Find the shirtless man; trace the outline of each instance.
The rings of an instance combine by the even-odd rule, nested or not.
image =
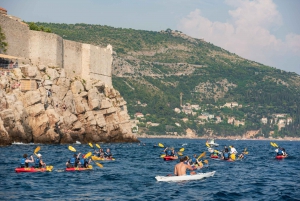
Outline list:
[[[180,163],[176,164],[174,170],[174,174],[177,176],[182,176],[187,175],[186,170],[186,169],[193,170],[193,168],[191,166],[184,163],[187,160],[186,157],[182,157],[181,159],[180,157]],[[189,173],[191,174],[189,175],[193,175],[197,173],[193,171]]]

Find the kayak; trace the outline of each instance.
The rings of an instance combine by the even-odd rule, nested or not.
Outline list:
[[[287,157],[287,156],[282,155],[278,155],[274,158],[279,159],[283,159]]]
[[[164,157],[163,157],[165,161],[173,160],[177,160],[178,158],[178,156],[166,156]]]
[[[234,160],[230,159],[226,160],[219,158],[210,158],[213,160],[217,160],[230,162],[234,162]]]
[[[211,154],[210,158],[220,158],[218,156],[212,155]]]
[[[213,172],[201,173],[200,173],[193,175],[177,176],[157,176],[154,178],[158,181],[179,181],[194,180],[198,180],[209,177],[214,176],[215,172],[214,170]]]
[[[93,160],[97,160],[100,161],[98,160],[105,161],[113,161],[116,159],[114,158],[105,158],[94,156],[92,158]]]
[[[79,171],[92,170],[93,169],[92,165],[88,165],[90,166],[88,168],[74,167],[70,168],[66,168],[65,171]]]
[[[53,166],[46,166],[46,168],[33,168],[35,167],[21,168],[22,167],[15,168],[15,171],[19,173],[20,172],[51,172],[53,168]]]
[[[220,145],[216,143],[207,143],[211,146],[216,146],[216,147]]]

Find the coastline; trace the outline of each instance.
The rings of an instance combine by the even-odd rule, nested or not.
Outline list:
[[[274,141],[300,141],[300,138],[291,137],[279,138],[261,138],[263,137],[257,138],[243,138],[235,136],[231,136],[227,137],[217,137],[213,139],[220,140],[253,140],[253,141],[257,140]],[[208,136],[196,137],[180,136],[162,135],[152,135],[142,134],[140,135],[136,135],[137,138],[157,138],[174,139],[201,139],[206,140],[211,138],[213,138]]]

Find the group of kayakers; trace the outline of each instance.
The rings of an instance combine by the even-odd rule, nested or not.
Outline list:
[[[88,167],[90,164],[92,159],[87,159],[84,154],[78,153],[79,154],[74,154],[66,163],[66,167],[69,168],[79,167],[82,168],[88,168]],[[42,156],[40,153],[36,154],[36,158],[35,160],[32,154],[29,158],[27,154],[24,154],[20,161],[20,167],[23,168],[27,168],[29,167],[29,163],[34,163],[34,168],[46,168],[46,163],[44,163],[42,159]],[[110,150],[111,149],[107,149],[105,153],[101,147],[98,152],[95,149],[95,156],[99,157],[101,159],[105,160],[105,159],[109,160],[112,159],[112,154]]]
[[[20,161],[20,166],[21,168],[25,168],[29,167],[29,163],[34,163],[34,167],[37,168],[45,168],[46,166],[47,165],[43,162],[42,158],[42,155],[40,154],[36,154],[37,158],[34,160],[33,156],[31,155],[29,159],[27,154],[24,154]]]

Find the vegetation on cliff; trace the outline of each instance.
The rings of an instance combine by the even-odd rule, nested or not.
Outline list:
[[[300,114],[300,78],[297,74],[276,69],[253,61],[247,60],[203,40],[192,38],[178,31],[167,30],[158,32],[117,28],[107,26],[84,24],[70,24],[36,23],[37,25],[51,28],[53,32],[67,39],[101,46],[112,45],[115,51],[113,67],[113,85],[118,90],[128,103],[128,110],[132,117],[137,111],[142,113],[146,116],[140,120],[139,127],[144,127],[148,133],[166,134],[164,132],[183,133],[187,127],[195,130],[200,136],[212,132],[216,135],[241,135],[250,130],[261,130],[256,136],[263,135],[267,137],[272,133],[274,137],[293,136],[299,136]],[[193,110],[193,114],[184,112],[176,113],[173,108],[184,109],[180,105],[180,93],[183,93],[183,104],[199,105],[201,110]],[[197,117],[204,113],[214,115],[201,122]],[[226,103],[237,102],[239,107],[223,107]],[[147,122],[159,123],[158,126],[147,126]],[[240,124],[229,123],[232,118]],[[266,123],[261,122],[263,118],[267,119]],[[221,117],[220,123],[216,117]]]
[[[2,31],[2,29],[0,25],[0,53],[3,52],[5,53],[7,49],[8,44],[7,43],[6,41],[5,43],[6,37],[5,35]]]

